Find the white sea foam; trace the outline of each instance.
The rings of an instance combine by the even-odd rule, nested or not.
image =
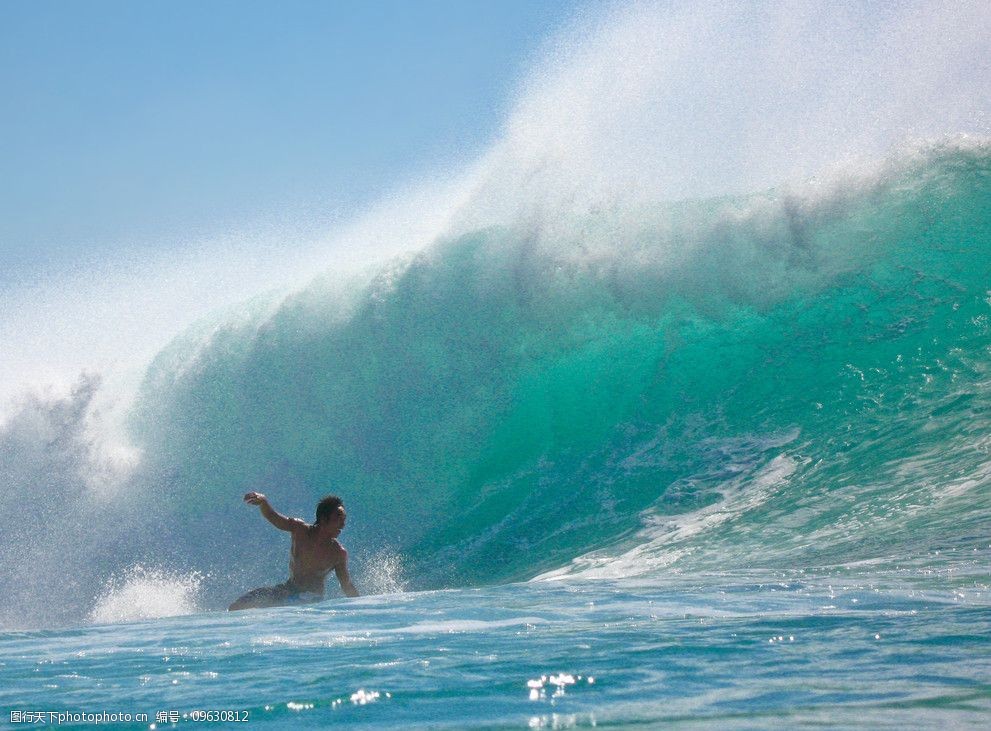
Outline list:
[[[200,584],[203,578],[199,573],[178,574],[174,572],[148,568],[136,565],[109,580],[90,613],[92,623],[107,624],[190,614],[198,612],[197,601]]]
[[[537,617],[520,617],[512,619],[487,621],[463,619],[431,622],[424,622],[384,631],[391,634],[453,634],[482,632],[518,626],[527,627],[545,623],[544,619]]]
[[[543,581],[574,577],[589,579],[606,579],[629,578],[648,575],[673,564],[684,555],[686,543],[702,534],[730,521],[737,519],[765,503],[778,491],[787,485],[790,477],[799,466],[798,461],[784,453],[776,457],[752,475],[742,475],[725,483],[722,487],[724,498],[714,504],[683,515],[667,516],[648,511],[642,516],[645,526],[631,542],[636,545],[617,552],[608,550],[596,551],[576,558],[567,565],[538,575],[532,581]]]

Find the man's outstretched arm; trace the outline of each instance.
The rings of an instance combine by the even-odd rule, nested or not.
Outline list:
[[[265,495],[257,492],[249,492],[243,498],[246,503],[253,505],[258,505],[262,514],[268,521],[281,530],[288,531],[292,531],[305,524],[301,520],[284,516],[274,510],[269,503]]]
[[[349,597],[358,597],[359,593],[352,583],[349,574],[347,564],[347,554],[345,550],[343,558],[335,568],[335,572],[340,583],[343,593]]]

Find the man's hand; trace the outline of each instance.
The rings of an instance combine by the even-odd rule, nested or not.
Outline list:
[[[265,495],[257,492],[250,492],[244,495],[243,499],[246,503],[260,507],[260,512],[268,521],[281,530],[288,531],[292,531],[306,526],[305,522],[296,518],[288,518],[278,513],[272,508]]]
[[[348,555],[346,550],[341,547],[341,557],[339,561],[335,566],[335,570],[343,592],[347,597],[358,597],[359,593],[351,581],[349,574],[347,563],[347,559]]]

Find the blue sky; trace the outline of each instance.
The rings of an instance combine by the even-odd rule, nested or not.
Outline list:
[[[103,256],[131,246],[167,246],[169,241],[206,236],[215,228],[249,225],[254,217],[280,215],[329,220],[373,200],[385,189],[478,153],[498,132],[514,89],[541,43],[575,13],[574,0],[433,0],[410,2],[257,2],[214,0],[206,2],[64,2],[5,0],[0,11],[0,281],[86,256]]]

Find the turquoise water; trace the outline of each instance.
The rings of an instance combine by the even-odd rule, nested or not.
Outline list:
[[[225,723],[223,727],[500,728],[551,728],[683,725],[702,728],[911,727],[981,728],[991,712],[991,601],[986,584],[989,549],[981,551],[952,559],[976,569],[976,576],[954,576],[948,572],[909,571],[895,577],[861,569],[820,576],[801,571],[679,576],[653,581],[556,582],[401,594],[234,614],[214,613],[56,632],[5,633],[0,645],[4,684],[0,692],[0,707],[28,711],[146,713],[148,722],[115,725],[121,728],[149,728],[159,712],[176,711],[180,727],[196,726],[195,711],[235,711],[248,723]]]
[[[152,724],[157,711],[245,710],[252,725],[557,728],[673,722],[718,727],[983,727],[991,709],[991,160],[986,142],[926,146],[867,173],[804,190],[585,212],[537,229],[529,221],[467,230],[366,275],[322,278],[291,295],[262,299],[189,329],[151,362],[127,419],[127,436],[142,457],[107,496],[85,488],[97,465],[90,431],[101,381],[87,375],[66,398],[28,401],[0,429],[2,583],[0,602],[0,711],[46,711],[147,713]],[[284,579],[287,545],[239,496],[262,489],[282,512],[309,517],[316,500],[331,490],[345,496],[354,583],[370,597],[230,615],[220,610],[246,589]]]

